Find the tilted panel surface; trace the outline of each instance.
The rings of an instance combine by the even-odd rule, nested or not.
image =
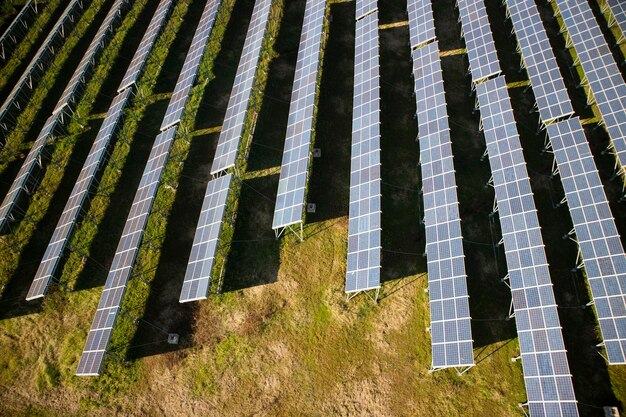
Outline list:
[[[556,0],[560,12],[587,80],[605,126],[607,130],[619,162],[622,168],[626,168],[626,85],[623,78],[589,5],[586,0]]]
[[[494,75],[500,74],[501,70],[492,34],[486,9],[482,0],[457,0],[459,10],[463,36],[465,40],[469,62],[470,69],[474,83],[476,83]]]
[[[609,364],[626,364],[626,256],[591,151],[581,124],[577,117],[546,127],[551,142],[564,190],[590,288],[608,358]]]
[[[436,38],[434,21],[431,0],[407,0],[407,7],[410,36],[410,44],[412,48],[414,48]]]
[[[512,297],[530,417],[577,417],[578,412],[549,270],[530,182],[504,77],[498,77],[477,85],[477,93],[482,123],[488,152],[503,238],[505,254]]]
[[[413,55],[416,103],[419,132],[420,160],[422,180],[430,310],[430,326],[433,369],[449,367],[465,367],[474,365],[473,347],[464,255],[456,182],[441,63],[439,56],[438,41],[414,50]]]
[[[243,129],[258,62],[270,12],[271,0],[257,0],[254,7],[251,21],[249,26],[230,97],[211,170],[211,174],[218,173],[234,166],[236,160],[240,142],[242,138]]]
[[[310,149],[313,129],[316,93],[326,1],[322,0],[308,0],[306,6],[292,93],[284,148],[272,227],[275,229],[302,222],[305,199],[306,183],[310,160]]]
[[[199,65],[202,58],[214,24],[218,9],[220,4],[220,0],[208,0],[206,4],[198,26],[195,33],[177,82],[161,125],[161,130],[164,130],[180,121],[191,89],[195,81]]]
[[[188,302],[207,298],[211,283],[211,277],[213,266],[219,243],[219,237],[224,218],[225,210],[233,175],[228,174],[209,181],[206,190],[199,220],[196,230],[180,296],[179,302]]]
[[[380,287],[381,252],[381,197],[380,126],[380,97],[378,13],[375,12],[356,22],[353,105],[351,164],[347,267],[345,289],[346,293],[368,290]]]
[[[507,0],[507,5],[519,46],[530,80],[537,105],[542,121],[546,123],[565,116],[572,115],[574,111],[547,34],[543,25],[537,8],[533,0]]]
[[[167,19],[172,4],[172,0],[161,0],[141,41],[138,48],[133,57],[129,66],[117,91],[120,92],[132,85],[137,81],[146,62],[148,55],[152,48],[156,39]]]

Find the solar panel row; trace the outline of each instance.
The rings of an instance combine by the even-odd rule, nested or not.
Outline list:
[[[219,243],[219,238],[224,216],[230,188],[233,178],[231,173],[212,180],[208,183],[198,224],[195,234],[192,248],[179,301],[183,303],[207,298],[210,287],[213,266]]]
[[[269,16],[271,0],[256,0],[239,64],[235,78],[234,85],[231,93],[211,170],[212,176],[235,166],[236,160],[241,139],[245,120],[258,63]]]
[[[175,137],[178,127],[175,125],[161,132],[156,138],[143,173],[114,258],[78,367],[76,374],[80,376],[98,375],[102,368],[107,347],[113,332],[113,327],[120,310],[124,295],[141,242],[143,235]],[[195,80],[196,75],[188,72],[191,67],[196,71],[207,44],[219,4],[219,0],[208,0],[195,33],[179,78],[180,83],[188,83],[189,78]],[[167,109],[172,109],[172,104],[180,101],[180,97],[172,96]],[[200,38],[203,42],[199,43]]]
[[[26,31],[24,30],[37,13],[38,9],[36,0],[28,0],[22,7],[14,19],[4,32],[0,36],[0,56],[2,59],[6,59],[7,55],[12,48],[16,46],[26,34]]]
[[[316,90],[323,32],[326,0],[308,0],[306,5],[303,25],[291,99],[287,129],[276,201],[272,226],[274,230],[302,222],[307,178],[310,160],[310,149],[313,130]]]
[[[463,36],[466,44],[470,70],[472,75],[473,82],[476,84],[492,76],[500,74],[501,70],[493,38],[490,27],[488,16],[483,2],[475,0],[456,0],[459,10]]]
[[[410,44],[412,49],[424,44],[436,38],[434,20],[431,0],[407,0],[407,7],[410,36]]]
[[[529,409],[531,417],[578,416],[577,407],[547,261],[527,170],[504,77],[498,77],[477,85],[477,93],[483,129],[488,151],[503,237],[509,282],[511,289]]]
[[[0,207],[0,232],[4,231],[10,221],[11,221],[19,200],[22,194],[29,185],[29,180],[33,179],[32,176],[34,169],[39,163],[41,154],[48,141],[54,135],[54,130],[59,122],[59,116],[53,115],[48,118],[21,167],[16,178],[12,184]]]
[[[206,45],[214,24],[220,0],[208,0],[195,33],[177,82],[161,125],[161,131],[165,130],[180,121],[191,89],[194,83],[199,65],[205,50]]]
[[[610,138],[622,170],[626,167],[626,84],[614,59],[589,5],[586,0],[556,0],[557,5],[571,39],[579,61],[582,67],[601,116]]]
[[[381,250],[381,191],[380,130],[380,90],[379,57],[378,12],[375,11],[356,22],[353,104],[351,160],[347,264],[345,293],[353,293],[380,288]],[[361,2],[357,1],[357,9]]]
[[[76,374],[82,376],[99,375],[102,366],[107,346],[111,337],[115,321],[119,313],[124,295],[141,242],[152,205],[156,196],[162,174],[166,164],[177,129],[177,125],[158,135],[154,143],[147,163],[145,167],[119,242],[104,288],[77,370]]]
[[[617,24],[621,32],[621,36],[618,40],[620,43],[626,39],[626,4],[621,0],[605,0],[605,8],[608,7],[612,16],[613,16],[614,22],[611,22],[611,26]],[[602,11],[605,12],[606,8]]]
[[[85,75],[94,62],[96,54],[106,45],[105,38],[108,32],[113,30],[113,26],[116,19],[121,13],[122,7],[126,4],[128,0],[116,0],[109,11],[89,46],[78,65],[58,102],[53,111],[53,115],[57,113],[76,99],[75,96],[79,88],[84,82]]]
[[[135,53],[119,86],[117,92],[121,92],[135,83],[139,77],[146,62],[149,53],[152,49],[155,41],[162,28],[171,8],[172,0],[161,0],[141,41],[138,49]]]
[[[56,45],[67,34],[68,26],[82,13],[83,9],[81,0],[72,0],[67,6],[62,14],[28,65],[19,79],[16,83],[0,108],[0,122],[4,130],[8,130],[9,116],[12,109],[19,111],[19,107],[25,97],[24,92],[26,88],[33,89],[36,83],[44,73],[49,63],[52,62],[57,50]]]
[[[529,76],[539,112],[543,123],[547,124],[557,119],[572,115],[574,111],[570,100],[554,54],[537,8],[533,0],[507,0],[506,2],[516,36],[518,40],[520,52]]]
[[[45,296],[78,217],[97,173],[101,165],[123,110],[130,96],[131,90],[126,90],[114,98],[85,162],[51,238],[27,295],[26,299],[31,300]]]
[[[568,204],[586,273],[600,325],[609,364],[626,364],[626,256],[588,143],[579,119],[573,118],[546,127],[550,139]]]
[[[235,165],[237,151],[241,137],[251,91],[253,85],[260,53],[270,13],[271,0],[256,0],[230,98],[212,167],[211,174],[217,174]],[[225,213],[228,196],[233,178],[232,173],[215,178],[209,182],[206,188],[202,211],[199,219],[180,297],[180,303],[206,298],[210,289],[213,266],[219,243],[219,237]]]
[[[472,339],[463,245],[450,134],[438,42],[435,41],[417,49],[412,53],[420,149],[420,163],[422,176],[430,311],[432,355],[432,369],[474,366],[473,339]]]

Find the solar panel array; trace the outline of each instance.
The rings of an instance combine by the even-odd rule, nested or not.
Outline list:
[[[98,375],[102,367],[107,348],[114,326],[141,242],[148,218],[158,190],[161,179],[178,127],[174,125],[161,132],[156,138],[142,176],[115,255],[96,314],[81,357],[76,374],[80,376]],[[190,62],[200,61],[209,38],[219,1],[209,0],[206,4],[187,55],[181,74],[186,74],[185,77],[179,77],[179,82],[187,83],[189,77],[195,81],[195,74],[189,74],[190,67],[197,71],[198,64],[191,65]],[[179,101],[178,97],[172,96],[168,108],[174,103]],[[202,43],[198,44],[198,39],[203,39]]]
[[[26,188],[36,165],[38,165],[41,154],[47,142],[52,136],[59,120],[57,116],[53,115],[48,118],[21,167],[14,182],[13,182],[0,207],[0,232],[3,231],[11,219],[19,199]]]
[[[206,4],[198,26],[195,33],[180,74],[164,117],[161,126],[162,131],[179,122],[182,116],[190,91],[194,84],[198,68],[215,21],[216,16],[220,0],[209,0]]]
[[[37,5],[36,0],[28,0],[5,31],[0,36],[0,41],[1,55],[4,60],[6,57],[6,51],[10,45],[17,45],[26,33],[21,27],[27,27],[28,23],[37,13]]]
[[[252,88],[254,81],[270,10],[271,0],[256,0],[243,49],[236,74],[233,88],[231,93],[211,170],[211,174],[214,175],[234,166],[235,164],[240,143]]]
[[[140,245],[149,214],[156,195],[164,168],[178,127],[174,126],[158,135],[153,145],[148,161],[144,170],[120,239],[105,285],[78,367],[76,374],[82,376],[99,375],[102,366],[107,346],[112,334],[115,321],[119,313],[124,295]]]
[[[462,28],[463,35],[466,44],[470,70],[472,74],[472,78],[474,83],[480,82],[492,76],[500,74],[501,70],[493,38],[490,27],[488,16],[483,2],[475,0],[457,0]]]
[[[622,34],[620,41],[626,38],[626,3],[623,2],[623,0],[605,0],[606,4],[610,9],[612,15]]]
[[[117,17],[121,12],[122,7],[126,4],[128,0],[116,0],[109,11],[96,34],[82,58],[73,74],[62,95],[54,109],[53,114],[57,113],[72,102],[79,87],[83,84],[85,76],[88,70],[93,64],[95,57],[99,50],[105,46],[105,38],[108,32],[112,30],[114,22]]]
[[[546,127],[550,139],[568,204],[586,273],[599,321],[609,364],[626,364],[626,256],[588,143],[579,119],[573,118]]]
[[[57,50],[55,46],[59,39],[64,38],[68,25],[74,21],[83,10],[82,4],[82,0],[72,0],[65,9],[63,13],[46,38],[9,94],[0,108],[0,123],[6,125],[8,121],[8,117],[10,110],[14,108],[18,109],[19,101],[23,99],[23,93],[27,87],[31,89],[34,88],[34,82],[38,80],[44,73],[48,65],[52,60]]]
[[[412,53],[420,149],[420,163],[422,175],[425,229],[431,324],[432,368],[437,369],[449,367],[465,367],[474,365],[473,347],[464,255],[455,173],[446,105],[442,70],[437,40],[417,49]]]
[[[546,416],[578,416],[577,407],[547,261],[527,170],[504,77],[498,77],[477,85],[477,93],[484,133],[488,151],[503,237],[509,282],[511,289],[529,409],[531,417]]]
[[[45,296],[60,260],[90,189],[96,175],[101,165],[118,122],[132,90],[128,89],[116,96],[111,105],[89,153],[51,238],[27,295],[26,299],[31,300]]]
[[[198,224],[195,234],[191,253],[186,272],[179,302],[188,302],[207,298],[209,290],[213,266],[219,242],[219,237],[224,217],[229,192],[233,177],[231,173],[212,180],[208,183]]]
[[[435,27],[431,0],[407,0],[407,7],[410,36],[410,44],[413,49],[430,41],[435,39]]]
[[[352,134],[348,248],[345,290],[348,293],[380,288],[381,250],[381,197],[380,126],[380,85],[379,64],[378,13],[374,12],[356,22]]]
[[[596,103],[622,169],[626,166],[626,85],[616,64],[609,48],[590,7],[586,0],[557,0],[556,2],[570,37]]]
[[[273,220],[273,229],[277,229],[302,222],[307,176],[310,160],[310,150],[313,128],[317,81],[320,62],[321,45],[324,23],[326,0],[307,0],[293,87],[279,182]]]
[[[171,8],[172,0],[161,0],[141,41],[138,49],[135,53],[118,89],[118,93],[124,90],[135,83],[139,77],[146,62],[149,52],[153,49],[154,43],[164,24]]]
[[[539,111],[543,123],[549,123],[560,118],[572,115],[574,111],[556,60],[538,10],[533,0],[506,0],[508,9],[519,44],[519,48],[528,73]]]

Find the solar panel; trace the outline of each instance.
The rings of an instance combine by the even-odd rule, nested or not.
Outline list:
[[[115,97],[110,107],[89,153],[51,238],[27,295],[26,299],[31,300],[45,296],[60,260],[96,175],[101,165],[123,110],[130,96],[131,90],[126,90]]]
[[[380,94],[378,24],[378,13],[374,12],[356,22],[352,134],[348,248],[345,293],[351,293],[380,288],[381,250],[381,213],[380,140]]]
[[[120,310],[124,295],[148,219],[171,148],[177,129],[177,125],[158,135],[154,143],[147,163],[145,167],[118,246],[105,285],[77,370],[76,375],[83,376],[99,375],[112,333],[114,324]]]
[[[457,0],[462,28],[463,35],[465,39],[470,69],[474,83],[477,83],[494,75],[500,74],[501,70],[492,34],[486,9],[482,1],[474,0]]]
[[[626,256],[589,146],[579,119],[573,118],[546,127],[560,174],[584,265],[608,358],[609,364],[626,364]]]
[[[578,413],[569,367],[540,228],[526,166],[504,77],[498,77],[477,85],[477,94],[483,129],[488,151],[503,237],[506,260],[519,342],[530,416],[577,417]]]
[[[208,183],[199,220],[197,227],[180,297],[180,303],[188,302],[207,298],[209,290],[214,261],[219,243],[219,237],[223,221],[229,192],[233,177],[231,173],[212,180]]]
[[[355,16],[356,20],[360,20],[365,16],[377,10],[377,0],[356,0],[356,11]]]
[[[416,49],[413,53],[415,92],[418,111],[417,115],[419,127],[420,163],[422,177],[428,278],[429,288],[432,358],[432,369],[474,366],[473,345],[464,259],[464,253],[456,183],[446,105],[442,70],[437,41]]]
[[[273,220],[273,229],[277,229],[302,222],[307,178],[310,160],[310,150],[314,119],[315,100],[325,12],[326,0],[307,0],[292,93],[287,129]]]
[[[256,0],[239,64],[235,78],[234,85],[231,93],[211,170],[211,174],[216,174],[234,166],[242,134],[250,97],[253,85],[269,15],[271,0]]]
[[[56,53],[57,49],[55,46],[59,39],[64,38],[67,29],[67,25],[73,22],[83,10],[82,4],[82,0],[72,0],[67,6],[55,25],[51,30],[46,38],[9,94],[0,108],[0,123],[7,124],[7,116],[9,112],[13,107],[18,105],[18,100],[22,100],[25,94],[22,94],[26,87],[30,88],[34,88],[35,83],[44,73],[47,68],[47,64],[51,62]]]
[[[605,0],[606,2],[605,4],[609,7],[612,15],[615,20],[614,24],[617,24],[621,32],[621,42],[626,36],[626,4],[621,0]]]
[[[410,36],[410,44],[413,49],[423,44],[436,38],[434,20],[431,2],[431,0],[407,0],[407,7]]]
[[[54,110],[53,114],[57,113],[74,100],[78,88],[83,84],[86,73],[93,63],[96,55],[100,49],[106,45],[105,38],[108,32],[113,30],[113,24],[116,18],[121,12],[122,6],[126,4],[128,0],[116,0],[106,16],[99,29],[73,74]]]
[[[172,4],[172,0],[161,0],[157,8],[133,58],[129,66],[117,91],[120,92],[132,85],[137,81],[146,62],[149,53],[152,49],[153,45],[165,22],[170,10]]]
[[[214,24],[218,8],[220,4],[220,0],[208,0],[206,4],[198,26],[195,33],[173,93],[161,125],[161,130],[164,130],[180,121],[191,89],[195,81],[199,65],[203,55]]]
[[[21,167],[16,178],[12,184],[0,207],[0,231],[3,231],[11,219],[19,199],[28,185],[28,181],[32,174],[33,169],[39,162],[41,154],[48,140],[53,136],[54,130],[59,120],[57,116],[54,115],[48,118]]]
[[[547,35],[537,8],[533,0],[507,0],[506,2],[513,25],[519,44],[519,48],[527,70],[536,100],[538,109],[543,123],[548,123],[557,119],[568,116],[574,113],[565,85]]]
[[[37,13],[37,4],[35,0],[28,0],[11,23],[4,32],[0,36],[0,43],[1,55],[3,59],[6,59],[6,55],[8,47],[17,45],[24,37],[27,32],[21,28],[26,28],[29,22]]]
[[[622,169],[626,166],[626,85],[608,47],[591,9],[586,0],[556,0],[557,4],[583,70],[609,136]]]

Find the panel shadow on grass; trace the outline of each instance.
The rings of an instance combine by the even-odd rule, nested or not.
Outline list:
[[[421,223],[422,213],[420,200],[419,155],[419,147],[417,140],[416,101],[413,93],[412,62],[410,52],[408,27],[404,26],[380,31],[381,93],[381,163],[382,193],[382,266],[381,279],[382,283],[395,279],[426,272],[426,259],[423,255],[424,249],[423,227]]]
[[[228,259],[224,273],[223,288],[224,293],[272,283],[277,281],[280,258],[280,241],[275,238],[272,226],[274,200],[270,197],[276,188],[279,178],[278,174],[274,174],[242,180],[238,209],[233,238],[228,251]]]
[[[348,215],[349,195],[352,107],[354,60],[354,3],[335,3],[330,6],[332,20],[326,45],[319,92],[315,147],[321,149],[321,157],[313,160],[307,200],[316,204],[316,213],[307,215],[307,223],[315,223]]]
[[[143,120],[139,122],[139,126],[125,164],[118,182],[121,186],[117,186],[108,197],[110,202],[102,219],[99,224],[96,235],[93,239],[85,266],[79,274],[73,289],[77,291],[88,289],[102,285],[105,281],[119,241],[139,183],[153,143],[154,139],[158,133],[158,125],[155,121],[160,120],[158,115],[164,114],[167,105],[167,101],[160,101],[149,106],[146,110]]]
[[[210,156],[214,153],[218,132],[210,135],[197,136],[193,138],[181,175],[171,213],[168,217],[168,221],[159,261],[154,278],[151,282],[145,312],[132,339],[128,353],[129,360],[155,355],[185,348],[191,346],[195,313],[197,309],[197,303],[179,303],[179,298],[203,201],[206,185],[210,178]],[[171,345],[164,342],[165,332],[177,333],[180,337],[179,345]],[[133,272],[141,277],[142,271],[138,270]]]

